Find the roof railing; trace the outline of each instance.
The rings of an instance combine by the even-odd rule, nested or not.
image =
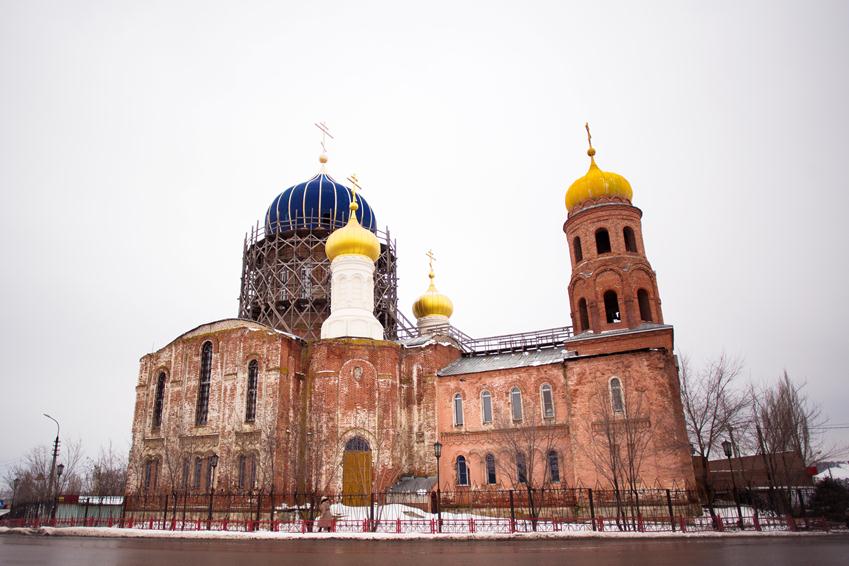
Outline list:
[[[472,356],[533,350],[561,347],[574,334],[572,326],[558,327],[519,333],[479,338],[473,338],[448,323],[447,325],[434,327],[429,331],[435,334],[447,335],[458,343],[465,355]],[[398,334],[399,339],[410,339],[420,336],[419,330],[411,325],[403,326],[399,325]],[[410,323],[404,316],[402,321]]]

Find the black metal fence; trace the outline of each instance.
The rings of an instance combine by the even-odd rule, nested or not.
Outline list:
[[[331,505],[329,529],[336,532],[433,533],[599,531],[666,532],[828,529],[827,522],[808,514],[805,505],[812,492],[795,490],[797,504],[789,503],[790,513],[778,512],[774,494],[758,491],[715,493],[712,505],[704,508],[696,491],[663,489],[615,490],[572,488],[568,489],[463,490],[440,492],[389,492],[360,494],[247,492],[243,493],[143,493],[124,496],[119,513],[96,506],[86,507],[85,513],[57,513],[48,502],[40,502],[16,507],[6,524],[24,526],[92,526],[169,530],[269,531],[303,533],[317,531],[321,498],[327,497]]]

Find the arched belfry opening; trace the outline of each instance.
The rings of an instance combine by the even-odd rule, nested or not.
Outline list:
[[[373,466],[371,449],[367,440],[360,436],[354,436],[346,442],[343,457],[343,476],[342,480],[343,496],[344,505],[359,506],[368,505],[372,488],[372,471]]]

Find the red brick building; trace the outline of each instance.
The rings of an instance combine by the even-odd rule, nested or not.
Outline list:
[[[435,442],[442,444],[439,475],[443,490],[504,486],[596,486],[695,487],[683,417],[671,326],[664,324],[656,278],[647,257],[641,230],[642,212],[631,204],[631,187],[623,177],[597,168],[590,148],[591,169],[567,190],[565,231],[573,271],[569,286],[572,326],[475,340],[449,325],[452,303],[432,285],[412,308],[418,324],[409,323],[398,310],[394,242],[379,230],[369,203],[324,173],[324,155],[320,174],[281,193],[267,212],[264,225],[246,236],[239,318],[203,324],[142,359],[137,383],[128,491],[274,488],[277,493],[306,489],[353,493],[386,490],[404,476],[436,476]],[[355,330],[376,325],[383,330],[383,340]]]

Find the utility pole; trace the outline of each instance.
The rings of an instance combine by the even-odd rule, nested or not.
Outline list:
[[[54,489],[58,487],[55,478],[56,463],[59,451],[60,437],[60,427],[58,421],[50,415],[43,413],[43,416],[53,421],[57,427],[57,431],[54,443],[51,468],[49,482],[49,495],[51,502],[51,517],[53,517],[55,510],[55,498]]]

